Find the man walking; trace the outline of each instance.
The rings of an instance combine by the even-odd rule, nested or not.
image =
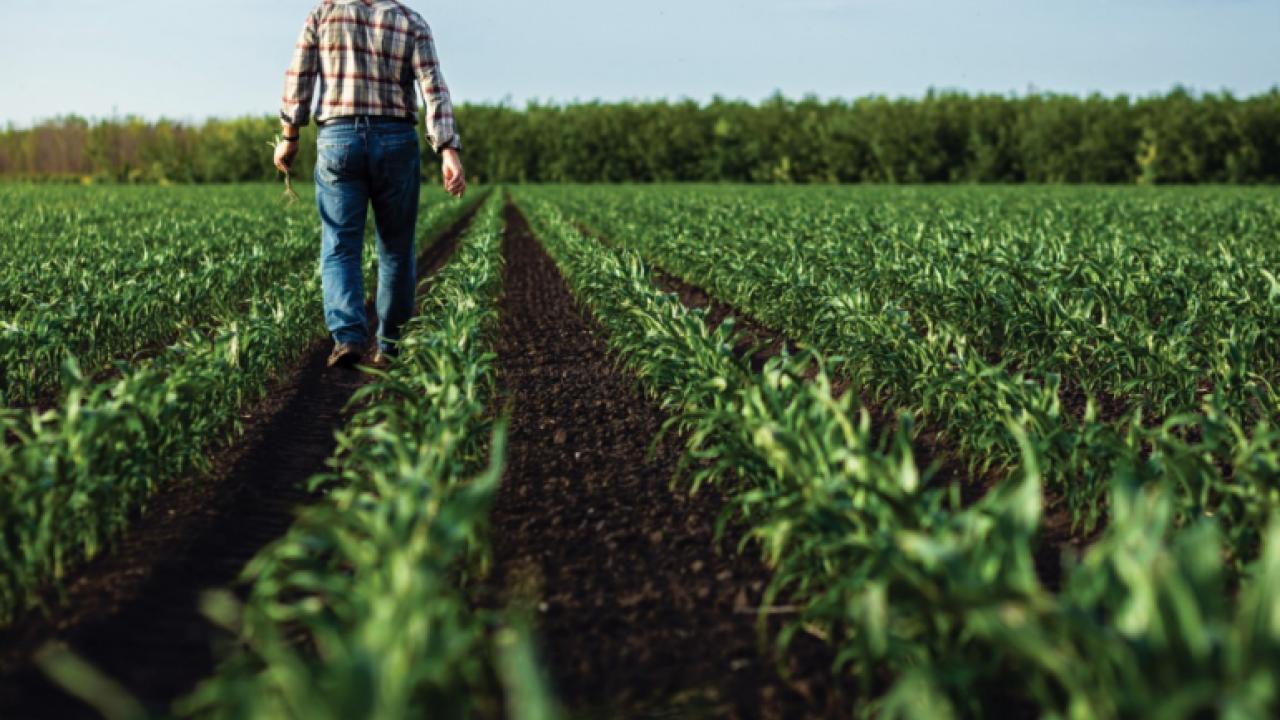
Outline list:
[[[395,0],[325,0],[309,13],[287,74],[281,117],[285,142],[275,148],[275,165],[286,174],[298,151],[299,128],[308,124],[315,101],[315,118],[320,127],[315,175],[317,202],[323,224],[321,266],[326,322],[336,344],[328,364],[349,366],[359,362],[369,341],[361,263],[368,206],[373,205],[378,242],[377,310],[380,323],[374,364],[383,364],[412,314],[415,297],[415,236],[420,193],[421,161],[417,132],[417,86],[425,97],[426,125],[432,147],[443,156],[444,187],[459,199],[465,192],[465,178],[449,92],[442,75],[429,26],[421,16]]]

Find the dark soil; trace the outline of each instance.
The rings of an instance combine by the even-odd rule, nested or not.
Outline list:
[[[33,612],[0,634],[0,717],[9,720],[65,720],[100,717],[53,686],[30,662],[31,654],[50,641],[62,642],[160,713],[212,673],[218,660],[216,648],[228,639],[198,609],[204,591],[234,585],[245,564],[266,546],[286,533],[299,509],[311,500],[304,483],[324,470],[336,447],[334,432],[345,422],[347,401],[373,377],[353,369],[329,369],[326,362],[332,343],[324,339],[307,348],[300,363],[243,417],[244,435],[212,454],[213,470],[202,478],[171,482],[153,501],[118,548],[87,564],[62,601],[51,592],[43,612]],[[474,210],[420,256],[419,277],[431,276],[451,255]],[[368,309],[371,331],[377,328],[372,303]]]
[[[503,250],[506,261],[498,378],[514,407],[506,471],[493,513],[495,568],[493,577],[501,602],[524,599],[538,606],[543,651],[558,696],[577,717],[704,716],[759,718],[849,716],[851,704],[831,673],[831,654],[822,642],[802,633],[784,659],[790,679],[780,678],[773,653],[760,648],[756,612],[772,574],[751,548],[739,555],[740,532],[732,526],[718,544],[714,529],[726,499],[711,488],[692,495],[673,483],[682,449],[677,438],[665,442],[650,453],[650,445],[668,416],[638,392],[635,380],[619,372],[595,326],[579,310],[557,268],[514,207],[508,205]]]

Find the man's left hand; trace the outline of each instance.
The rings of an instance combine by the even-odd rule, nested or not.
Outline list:
[[[274,153],[274,164],[282,173],[289,174],[291,166],[299,151],[299,144],[296,140],[291,142],[286,140],[276,145]]]

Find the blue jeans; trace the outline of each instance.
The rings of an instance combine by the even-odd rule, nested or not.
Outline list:
[[[317,202],[323,223],[321,265],[326,322],[335,342],[364,345],[369,340],[361,262],[368,209],[372,202],[378,241],[377,311],[380,323],[378,334],[379,347],[387,351],[400,337],[401,329],[413,314],[415,295],[415,236],[420,194],[421,160],[416,127],[406,123],[371,122],[366,117],[321,127],[315,175]]]

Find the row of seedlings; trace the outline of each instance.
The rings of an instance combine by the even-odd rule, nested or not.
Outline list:
[[[582,235],[556,207],[533,199],[531,219],[580,301],[591,310],[628,368],[678,415],[677,426],[687,435],[693,482],[720,482],[732,496],[732,520],[744,523],[776,571],[770,595],[800,604],[801,614],[781,639],[806,631],[828,640],[839,653],[838,667],[863,683],[862,713],[885,718],[996,717],[1021,704],[1048,718],[1192,718],[1211,712],[1239,718],[1268,717],[1280,710],[1280,615],[1280,525],[1263,534],[1262,560],[1234,596],[1230,594],[1222,524],[1208,516],[1183,524],[1171,499],[1194,450],[1115,467],[1108,481],[1112,521],[1086,557],[1067,566],[1061,591],[1053,594],[1036,577],[1033,553],[1042,524],[1044,454],[1019,413],[1003,412],[1009,433],[1021,441],[1021,459],[998,489],[970,507],[960,507],[958,488],[932,488],[914,460],[909,417],[892,433],[877,439],[866,413],[854,413],[851,396],[833,397],[826,370],[807,380],[810,355],[773,358],[759,375],[734,353],[733,327],[708,328],[703,316],[656,290],[640,256],[612,250]]]
[[[1012,371],[1008,358],[990,358],[947,323],[927,322],[928,311],[907,312],[912,296],[887,297],[862,286],[880,276],[906,272],[925,295],[941,265],[919,262],[919,238],[897,238],[879,245],[866,279],[852,274],[848,250],[840,250],[840,229],[810,217],[811,230],[793,226],[796,218],[763,201],[765,218],[746,223],[753,210],[718,196],[692,203],[661,194],[645,202],[615,200],[603,210],[582,198],[603,199],[605,191],[584,194],[552,189],[538,192],[573,215],[608,228],[611,239],[635,249],[668,272],[832,357],[833,369],[875,401],[921,418],[947,440],[974,474],[1011,470],[1021,462],[1025,440],[1046,458],[1039,468],[1046,483],[1066,501],[1074,526],[1088,532],[1107,519],[1111,480],[1117,472],[1132,472],[1145,484],[1174,472],[1178,480],[1173,500],[1183,526],[1207,515],[1219,518],[1235,570],[1249,574],[1270,518],[1280,507],[1280,434],[1267,417],[1278,402],[1270,384],[1244,361],[1238,343],[1258,344],[1261,330],[1280,309],[1280,293],[1242,307],[1241,296],[1209,291],[1217,286],[1238,286],[1239,260],[1208,262],[1193,274],[1191,262],[1177,262],[1180,277],[1205,274],[1178,292],[1206,291],[1197,315],[1236,313],[1240,326],[1217,341],[1221,328],[1194,333],[1221,371],[1214,392],[1195,398],[1204,373],[1173,373],[1157,362],[1167,348],[1150,333],[1131,327],[1132,338],[1082,343],[1127,354],[1128,361],[1095,359],[1107,373],[1121,372],[1120,385],[1156,390],[1190,387],[1183,411],[1152,424],[1139,412],[1122,421],[1106,417],[1091,399],[1082,413],[1064,403],[1063,376],[1054,372]],[[1036,350],[1049,359],[1078,355],[1074,333],[1089,323],[1046,322],[1040,334],[1057,340],[1057,351]],[[978,239],[956,248],[952,265],[976,272]],[[1198,207],[1203,223],[1235,224],[1215,219],[1220,209]],[[1154,312],[1167,316],[1173,300],[1161,295]],[[1011,432],[1005,418],[1015,416],[1027,437]],[[997,304],[1018,315],[1017,299],[1009,297]],[[976,287],[1007,288],[1008,283],[982,281]],[[962,285],[954,276],[942,283],[951,288]],[[937,289],[931,305],[946,305]],[[989,310],[983,322],[1000,324]]]
[[[240,431],[240,411],[256,402],[310,344],[324,335],[319,273],[313,268],[258,291],[247,310],[222,317],[211,329],[188,329],[177,343],[135,364],[117,361],[114,376],[98,382],[71,359],[61,367],[66,394],[57,407],[47,410],[0,409],[0,625],[11,622],[52,587],[58,589],[68,574],[116,540],[162,485],[171,479],[196,475],[208,470],[209,449]],[[468,207],[441,203],[426,220],[432,237],[464,214]],[[371,256],[363,267],[367,283],[375,276]]]
[[[263,194],[260,188],[170,189],[118,188],[95,190],[0,187],[0,201],[12,200],[24,210],[0,225],[0,383],[0,407],[45,404],[60,390],[62,362],[72,356],[87,370],[95,371],[112,360],[173,342],[185,329],[223,320],[245,310],[247,300],[295,277],[315,260],[316,214],[282,209],[274,197]]]
[[[773,299],[771,319],[826,336],[837,330],[800,316],[823,313],[825,323],[844,322],[878,323],[880,314],[912,331],[912,353],[992,357],[1039,377],[1053,372],[1105,401],[1108,415],[1163,417],[1198,408],[1207,388],[1215,391],[1243,421],[1269,415],[1271,407],[1250,402],[1280,370],[1280,296],[1273,276],[1280,254],[1269,240],[1280,230],[1280,203],[1267,194],[1196,189],[1153,195],[1110,189],[791,189],[549,188],[543,191],[579,219],[646,254],[700,275],[714,292]],[[869,369],[849,369],[883,392],[908,393],[910,375],[878,383]],[[778,295],[773,280],[780,275],[790,281],[790,293]],[[869,362],[885,352],[883,342],[862,351]]]

